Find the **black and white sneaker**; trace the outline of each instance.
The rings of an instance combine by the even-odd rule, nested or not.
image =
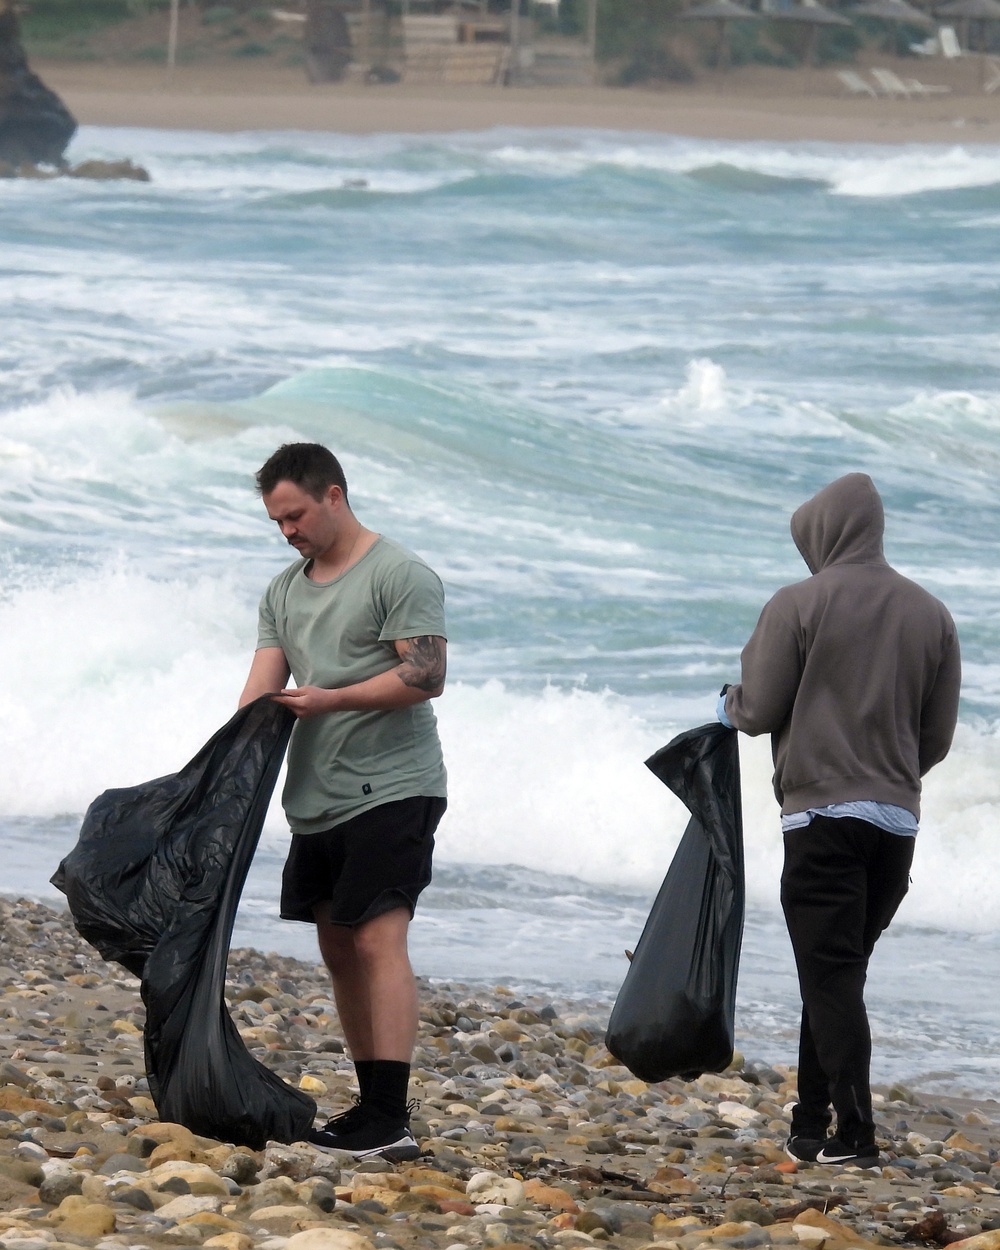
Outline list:
[[[827,1137],[815,1138],[793,1134],[788,1139],[786,1146],[786,1152],[790,1158],[797,1162],[810,1163],[815,1163],[820,1150],[827,1144]]]
[[[332,1152],[345,1152],[357,1159],[380,1156],[392,1161],[406,1161],[419,1157],[420,1150],[405,1121],[401,1123],[389,1118],[373,1108],[366,1108],[362,1119],[346,1132],[333,1132],[313,1129],[307,1136],[306,1141],[317,1149]]]
[[[880,1166],[881,1161],[877,1146],[873,1143],[867,1145],[854,1147],[848,1146],[838,1138],[834,1137],[825,1141],[815,1157],[816,1163],[823,1165],[836,1165],[847,1167],[871,1168]]]

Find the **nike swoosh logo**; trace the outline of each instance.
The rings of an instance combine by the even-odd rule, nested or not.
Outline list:
[[[876,1161],[878,1157],[877,1153],[867,1154],[862,1154],[858,1152],[853,1152],[841,1155],[833,1155],[829,1154],[824,1150],[820,1150],[816,1157],[818,1162],[827,1163],[835,1163],[855,1161],[862,1159]]]

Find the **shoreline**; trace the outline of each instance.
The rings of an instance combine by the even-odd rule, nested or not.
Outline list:
[[[144,1075],[139,981],[124,970],[104,963],[56,911],[37,903],[0,901],[5,943],[0,1024],[0,1244],[60,1250],[101,1240],[102,1247],[214,1246],[224,1250],[444,1250],[454,1246],[504,1245],[529,1250],[609,1244],[627,1250],[806,1246],[818,1250],[952,1243],[974,1250],[1000,1247],[1000,1103],[923,1095],[899,1085],[879,1091],[876,1110],[884,1163],[882,1170],[796,1165],[783,1153],[795,1075],[786,1067],[737,1060],[725,1073],[647,1085],[618,1064],[604,1049],[601,1024],[557,1001],[517,1000],[501,986],[424,985],[410,1093],[421,1101],[411,1125],[424,1153],[411,1163],[361,1162],[294,1143],[253,1151],[159,1122]],[[324,1117],[350,1104],[354,1077],[339,1034],[325,970],[311,963],[238,949],[231,954],[225,997],[245,1044],[268,1068],[315,1097]]]
[[[951,62],[875,57],[873,64],[894,66],[900,74],[949,88],[951,93],[910,100],[847,98],[833,69],[767,70],[755,65],[704,77],[689,85],[665,85],[662,90],[601,87],[480,87],[365,84],[355,81],[310,86],[300,70],[231,64],[179,66],[171,77],[159,66],[113,65],[37,60],[33,68],[59,93],[81,124],[222,132],[299,130],[358,135],[389,133],[419,134],[511,128],[588,128],[732,141],[809,142],[897,144],[910,143],[1000,143],[1000,92],[988,96],[980,89],[978,57]]]

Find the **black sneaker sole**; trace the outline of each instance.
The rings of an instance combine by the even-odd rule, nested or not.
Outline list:
[[[384,1148],[362,1154],[355,1153],[354,1157],[358,1159],[376,1157],[381,1157],[391,1162],[405,1162],[415,1160],[421,1156],[421,1148],[414,1142],[413,1144]]]

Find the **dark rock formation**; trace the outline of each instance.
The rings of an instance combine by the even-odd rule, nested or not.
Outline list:
[[[110,161],[91,159],[66,170],[66,174],[71,177],[95,180],[127,180],[149,182],[150,178],[148,171],[129,160]]]
[[[29,68],[20,39],[18,24],[11,0],[0,0],[0,161],[16,167],[26,164],[62,165],[65,150],[76,129],[76,122],[57,95],[45,86]]]
[[[0,179],[17,178],[44,180],[66,177],[93,180],[126,180],[147,182],[151,180],[147,170],[127,159],[112,161],[90,159],[75,166],[63,164],[56,168],[44,167],[25,161],[17,165],[0,159]]]

